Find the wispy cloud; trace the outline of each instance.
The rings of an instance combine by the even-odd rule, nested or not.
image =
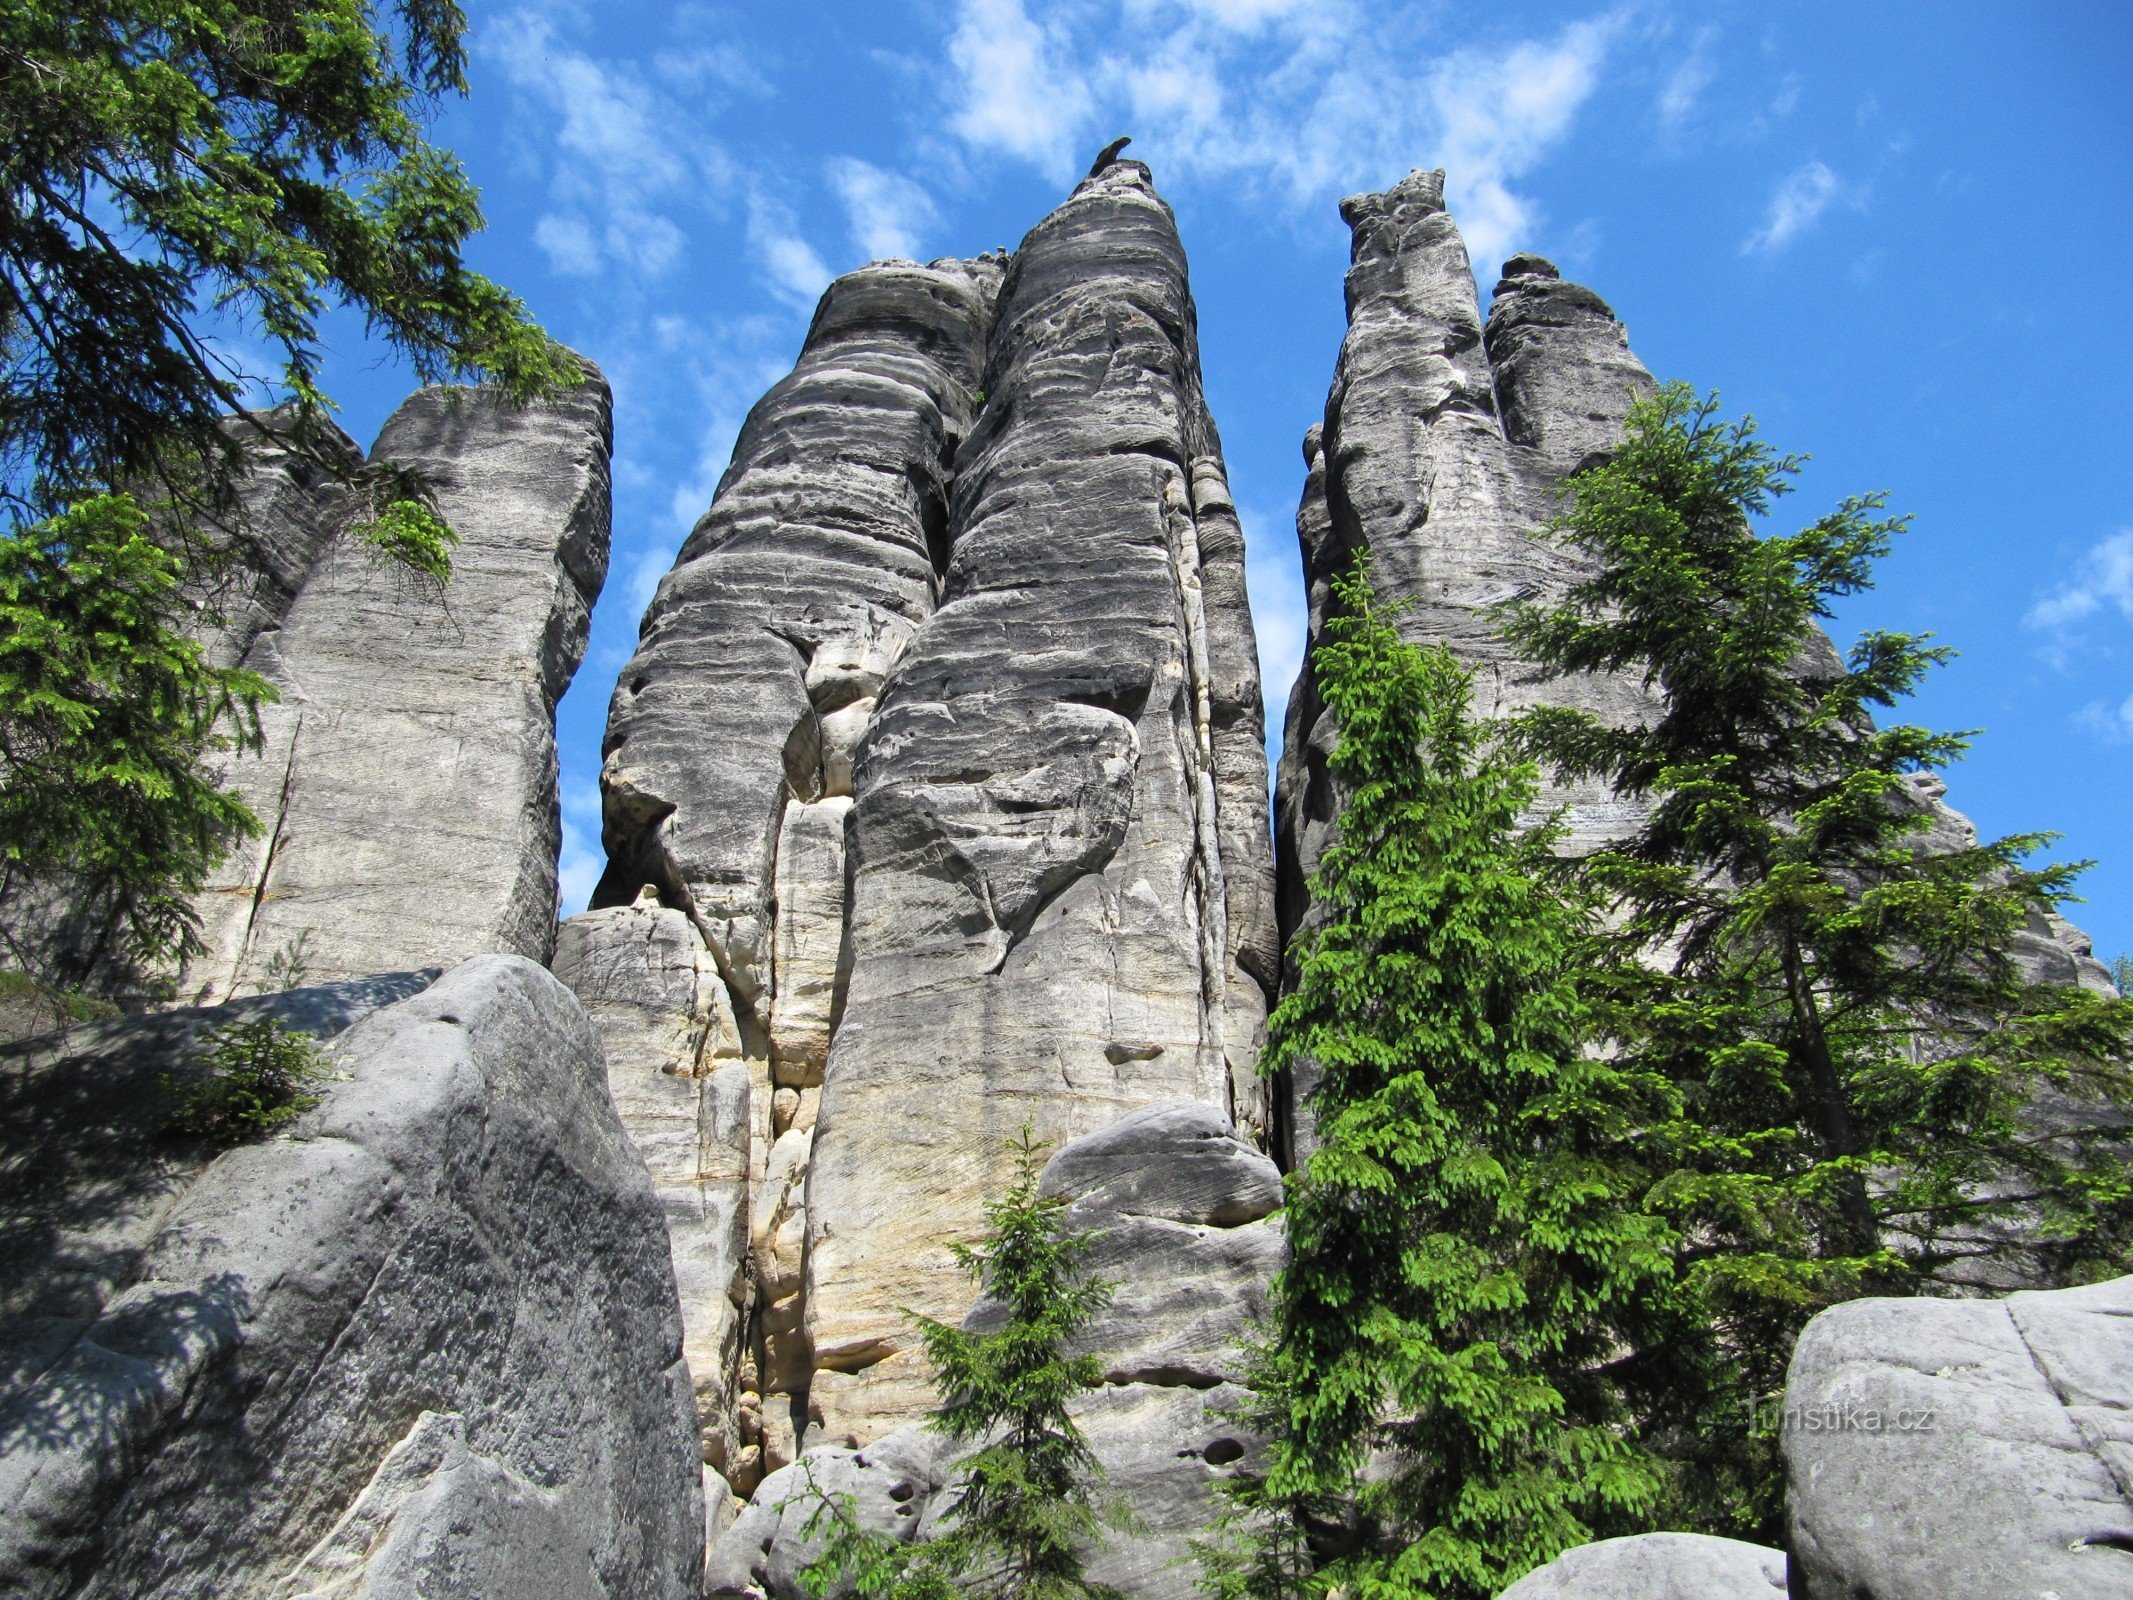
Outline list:
[[[559,861],[559,910],[564,917],[585,909],[604,867],[604,855],[600,847],[601,797],[596,785],[581,778],[561,785],[562,840]]]
[[[1067,53],[1066,40],[1056,27],[1047,31],[1030,18],[1021,0],[960,0],[957,22],[947,47],[958,82],[951,124],[956,135],[975,148],[998,150],[1031,163],[1058,180],[1072,168],[1075,142],[1093,103],[1089,88],[1061,59]]]
[[[1433,13],[1344,0],[1171,0],[1105,0],[1047,13],[1041,26],[1018,0],[957,0],[957,24],[949,42],[950,129],[972,153],[1024,162],[1059,180],[1114,132],[1135,131],[1136,149],[1165,172],[1234,179],[1239,192],[1310,207],[1349,191],[1388,184],[1417,164],[1441,164],[1475,259],[1487,261],[1530,239],[1540,215],[1516,185],[1557,147],[1598,85],[1627,13],[1609,11],[1538,38],[1484,47],[1442,48],[1428,30]]]
[[[2023,617],[2024,627],[2063,634],[2110,608],[2133,621],[2133,528],[2100,541],[2080,558],[2073,576],[2034,603]]]
[[[553,208],[536,226],[535,239],[556,272],[587,277],[616,267],[655,280],[678,262],[687,240],[671,213],[695,197],[724,187],[724,157],[704,128],[630,65],[605,63],[560,38],[554,18],[528,8],[503,14],[481,33],[477,49],[501,69],[508,83],[535,109],[548,133],[544,161]]]
[[[1693,111],[1704,90],[1709,86],[1715,74],[1712,58],[1712,47],[1716,40],[1717,29],[1706,27],[1698,32],[1687,55],[1669,76],[1656,103],[1662,123],[1670,128],[1680,126]]]
[[[2106,742],[2113,744],[2133,743],[2133,696],[2114,707],[2102,701],[2091,702],[2076,713],[2075,722]]]
[[[1772,197],[1763,227],[1750,236],[1742,246],[1742,254],[1770,254],[1782,249],[1819,220],[1834,202],[1854,199],[1838,176],[1820,160],[1811,160],[1782,179]]]
[[[937,210],[930,196],[914,181],[861,160],[840,157],[829,162],[826,176],[845,207],[854,244],[870,259],[921,258],[921,235],[937,221]]]
[[[812,307],[834,275],[810,243],[799,233],[791,209],[761,193],[751,194],[748,204],[748,239],[771,290],[797,309]]]
[[[1286,511],[1239,508],[1246,539],[1248,592],[1256,638],[1271,760],[1279,748],[1283,719],[1290,691],[1302,667],[1308,629],[1307,604],[1299,573],[1293,520]]]

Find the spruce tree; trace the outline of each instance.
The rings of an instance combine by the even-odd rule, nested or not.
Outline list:
[[[825,1535],[824,1549],[806,1574],[811,1592],[819,1596],[846,1582],[860,1600],[940,1600],[959,1592],[996,1600],[1119,1600],[1116,1592],[1086,1577],[1086,1552],[1110,1514],[1098,1498],[1102,1470],[1069,1414],[1070,1402],[1103,1381],[1095,1356],[1070,1354],[1070,1346],[1110,1300],[1111,1286],[1082,1272],[1090,1240],[1062,1228],[1060,1202],[1039,1197],[1042,1145],[1028,1124],[1010,1145],[1016,1174],[1005,1194],[987,1205],[988,1232],[980,1246],[956,1245],[956,1258],[1005,1313],[999,1327],[980,1332],[912,1314],[935,1375],[939,1398],[928,1425],[956,1444],[978,1447],[957,1463],[959,1485],[933,1540],[909,1546],[860,1527],[849,1504],[827,1500],[809,1526]]]
[[[1536,710],[1525,719],[1528,744],[1565,775],[1600,776],[1649,807],[1636,836],[1583,862],[1582,876],[1612,912],[1587,961],[1599,1026],[1624,1068],[1664,1077],[1682,1098],[1683,1116],[1651,1134],[1672,1170],[1652,1195],[1682,1233],[1684,1278],[1721,1340],[1730,1395],[1705,1411],[1691,1504],[1720,1529],[1776,1538],[1783,1490],[1770,1429],[1750,1427],[1750,1408],[1776,1397],[1797,1331],[1813,1313],[1848,1296],[2074,1282],[2127,1270],[2133,1188],[2122,1139],[2133,1097],[2125,1053],[2133,1005],[2094,992],[2027,982],[2014,954],[2021,930],[2068,898],[2078,866],[2031,863],[2048,834],[1931,842],[1931,796],[1911,781],[1958,758],[1967,736],[1875,722],[1949,653],[1920,635],[1868,630],[1842,658],[1819,628],[1837,600],[1870,587],[1872,567],[1904,527],[1877,496],[1854,498],[1795,534],[1757,530],[1800,466],[1677,385],[1635,409],[1618,452],[1573,479],[1574,502],[1555,532],[1589,572],[1558,603],[1509,611],[1508,637],[1548,672],[1638,674],[1660,699],[1646,724],[1618,729],[1567,707]]]
[[[1209,1559],[1213,1592],[1225,1597],[1323,1594],[1481,1600],[1567,1547],[1639,1526],[1661,1492],[1659,1468],[1630,1434],[1686,1330],[1673,1320],[1670,1275],[1675,1239],[1639,1202],[1650,1181],[1636,1133],[1675,1114],[1667,1086],[1637,1065],[1588,1053],[1574,963],[1584,918],[1550,881],[1552,829],[1521,825],[1537,794],[1534,768],[1512,758],[1470,714],[1471,677],[1447,651],[1403,643],[1361,569],[1343,580],[1313,667],[1341,734],[1331,762],[1347,797],[1312,892],[1322,920],[1299,954],[1297,984],[1272,1015],[1265,1071],[1312,1067],[1319,1145],[1289,1180],[1286,1213],[1292,1259],[1277,1280],[1249,1416],[1271,1441],[1265,1473],[1241,1484],[1229,1542]]]

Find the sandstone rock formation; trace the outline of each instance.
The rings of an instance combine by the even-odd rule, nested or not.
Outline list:
[[[681,1599],[698,1591],[703,1533],[701,1490],[671,1267],[657,1202],[605,1091],[598,1040],[566,989],[529,961],[493,955],[466,963],[416,995],[365,1016],[332,1044],[323,1102],[282,1136],[229,1150],[204,1166],[172,1159],[158,1136],[160,1074],[184,1068],[183,1040],[213,1017],[182,1014],[98,1025],[55,1045],[10,1051],[7,1181],[38,1204],[10,1210],[0,1431],[0,1588],[13,1595],[171,1597],[243,1593]],[[393,991],[390,983],[250,1003],[296,1017],[357,1011]]]
[[[931,1390],[901,1312],[959,1315],[973,1299],[948,1246],[974,1236],[1006,1172],[1005,1139],[1026,1120],[1057,1143],[1149,1103],[1187,1098],[1264,1133],[1255,1059],[1277,970],[1261,712],[1239,525],[1199,383],[1194,314],[1175,226],[1143,166],[1118,161],[1085,182],[1007,258],[875,263],[830,286],[795,369],[751,413],[716,497],[656,595],[611,706],[603,778],[608,866],[591,913],[567,926],[559,968],[603,1018],[618,1075],[661,1076],[676,1128],[695,1081],[735,1060],[749,1077],[747,1331],[735,1353],[733,1300],[714,1272],[684,1294],[707,1453],[743,1495],[811,1440],[860,1447],[925,1410]],[[729,1252],[737,1179],[671,1171]],[[661,917],[677,942],[670,957],[629,919]],[[617,1087],[634,1132],[649,1139],[657,1118]]]
[[[1788,1373],[1783,1419],[1790,1536],[1799,1600],[1993,1600],[2050,1593],[2062,1600],[2104,1600],[2133,1590],[2133,1277],[2081,1288],[2015,1294],[2000,1300],[1867,1299],[1824,1311],[1802,1334]]]
[[[1551,263],[1530,254],[1510,259],[1484,324],[1464,243],[1443,202],[1443,173],[1418,171],[1384,193],[1350,197],[1341,207],[1354,235],[1346,288],[1349,323],[1327,402],[1325,421],[1306,435],[1307,482],[1298,517],[1314,645],[1322,628],[1330,583],[1367,549],[1378,591],[1408,604],[1401,630],[1412,638],[1449,644],[1476,671],[1480,710],[1510,711],[1546,698],[1618,717],[1634,713],[1642,697],[1633,684],[1603,678],[1540,684],[1507,651],[1487,616],[1492,606],[1561,586],[1573,571],[1564,552],[1532,536],[1559,507],[1560,481],[1590,455],[1610,447],[1632,402],[1654,387],[1608,307],[1591,291],[1562,281]],[[1304,883],[1321,853],[1339,803],[1325,765],[1336,737],[1307,664],[1290,697],[1279,776],[1283,936],[1302,922]],[[1616,835],[1635,815],[1597,786],[1562,792],[1573,848]]]
[[[281,701],[264,712],[265,749],[231,759],[228,776],[266,830],[223,862],[199,905],[207,951],[184,976],[183,991],[207,1001],[262,987],[276,958],[319,980],[453,961],[488,950],[546,959],[553,941],[559,832],[553,710],[583,654],[591,606],[605,578],[609,529],[609,400],[597,375],[555,401],[513,410],[487,390],[434,387],[415,393],[384,425],[372,454],[414,467],[436,486],[438,509],[459,535],[451,583],[442,594],[381,563],[360,541],[338,536],[348,514],[329,489],[295,477],[287,459],[268,450],[255,470],[250,543],[260,577],[215,644],[275,684]]]
[[[1655,387],[1609,307],[1591,290],[1563,281],[1550,261],[1524,253],[1505,262],[1484,322],[1464,243],[1444,204],[1442,171],[1417,171],[1385,192],[1351,197],[1341,207],[1354,235],[1346,291],[1349,322],[1324,414],[1303,440],[1308,474],[1296,522],[1309,600],[1310,646],[1321,638],[1330,583],[1367,550],[1376,592],[1406,607],[1400,629],[1416,642],[1448,644],[1476,673],[1477,710],[1505,714],[1536,703],[1573,705],[1621,723],[1652,710],[1646,690],[1629,677],[1585,676],[1545,680],[1510,653],[1488,615],[1497,604],[1559,592],[1576,574],[1575,555],[1534,535],[1562,507],[1563,481],[1580,466],[1613,448],[1631,405]],[[1341,801],[1326,763],[1338,737],[1307,661],[1289,702],[1277,785],[1279,924],[1284,945],[1309,921],[1305,886],[1324,849]],[[1634,830],[1643,809],[1596,781],[1547,791],[1543,803],[1563,808],[1566,850],[1579,853]],[[2107,989],[2109,979],[2077,928],[2041,917],[2017,951],[2031,975]],[[1943,806],[1938,778],[1921,778],[1919,796],[1945,842],[1976,841],[1969,820]],[[1284,1111],[1286,1153],[1293,1159],[1310,1145],[1309,1114],[1292,1084]]]
[[[1659,1533],[1604,1540],[1573,1549],[1505,1589],[1499,1600],[1785,1600],[1788,1593],[1784,1552],[1728,1539],[1693,1534]]]
[[[1112,1539],[1090,1563],[1090,1577],[1138,1598],[1182,1600],[1200,1591],[1188,1544],[1205,1533],[1218,1509],[1216,1484],[1255,1463],[1254,1443],[1227,1414],[1241,1402],[1241,1340],[1264,1311],[1267,1286],[1285,1256],[1284,1235],[1269,1214],[1280,1198],[1279,1176],[1271,1161],[1236,1135],[1221,1109],[1190,1100],[1146,1107],[1061,1148],[1045,1167],[1039,1193],[1064,1203],[1064,1225],[1092,1237],[1087,1270],[1115,1284],[1113,1302],[1074,1347],[1101,1360],[1105,1384],[1075,1404],[1074,1417],[1106,1472],[1105,1490],[1131,1508],[1139,1524],[1131,1536]],[[861,1525],[903,1539],[926,1538],[955,1501],[955,1450],[922,1426],[907,1425],[860,1449],[821,1445],[769,1479],[712,1551],[706,1571],[709,1595],[761,1600],[806,1600],[800,1577],[818,1545],[805,1534],[822,1495],[849,1495]],[[964,1322],[975,1330],[997,1325],[1002,1308],[987,1299]]]

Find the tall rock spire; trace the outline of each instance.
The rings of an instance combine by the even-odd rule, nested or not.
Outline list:
[[[1254,1052],[1265,996],[1238,959],[1270,967],[1256,683],[1235,513],[1200,388],[1193,307],[1174,221],[1139,162],[1116,161],[1088,179],[1021,244],[1002,288],[985,369],[983,410],[957,457],[943,600],[886,686],[857,752],[851,831],[850,976],[808,1175],[807,1325],[816,1370],[809,1401],[828,1437],[860,1440],[925,1408],[931,1393],[902,1311],[959,1315],[973,1295],[948,1249],[982,1227],[981,1205],[1006,1179],[1004,1143],[1026,1119],[1056,1143],[1152,1101],[1189,1098],[1224,1106]]]
[[[1027,1120],[1055,1145],[1157,1101],[1196,1100],[1262,1137],[1267,1123],[1254,1066],[1278,969],[1260,696],[1239,525],[1200,381],[1194,311],[1174,220],[1139,162],[1112,161],[1086,179],[1009,259],[872,264],[830,286],[795,370],[757,405],[711,507],[658,592],[611,708],[604,779],[609,866],[593,911],[567,927],[558,967],[605,1020],[622,1104],[669,1195],[706,1456],[744,1494],[808,1440],[864,1442],[925,1411],[933,1394],[903,1311],[957,1318],[975,1297],[950,1248],[980,1234],[984,1203],[1007,1179],[1004,1144]],[[667,1159],[693,1116],[696,1162]],[[746,1076],[746,1117],[734,1115],[733,1073]]]
[[[1464,242],[1444,204],[1442,171],[1417,171],[1385,192],[1351,197],[1341,207],[1354,235],[1346,292],[1349,321],[1322,423],[1305,437],[1307,479],[1297,522],[1310,601],[1310,645],[1321,638],[1330,582],[1366,550],[1378,593],[1404,605],[1401,631],[1417,641],[1448,644],[1475,671],[1481,711],[1506,712],[1543,698],[1626,717],[1643,702],[1636,684],[1606,677],[1541,683],[1504,646],[1489,613],[1505,600],[1558,590],[1573,573],[1567,553],[1534,535],[1558,507],[1563,479],[1594,452],[1611,448],[1632,403],[1654,387],[1608,307],[1592,291],[1561,281],[1552,265],[1535,256],[1513,257],[1484,324]],[[1277,799],[1281,931],[1286,941],[1308,918],[1305,886],[1326,844],[1340,800],[1327,764],[1337,734],[1306,662],[1288,706]],[[1567,811],[1571,849],[1629,827],[1635,814],[1596,784],[1550,794]],[[1292,1104],[1286,1138],[1295,1157],[1310,1143],[1307,1114]]]

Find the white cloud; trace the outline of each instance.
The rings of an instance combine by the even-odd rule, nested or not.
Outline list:
[[[588,223],[580,216],[551,213],[540,218],[535,229],[535,242],[548,257],[553,271],[566,276],[595,276],[603,265],[599,243]]]
[[[1714,70],[1711,60],[1711,47],[1716,38],[1716,29],[1707,27],[1699,31],[1688,54],[1670,75],[1659,97],[1658,108],[1662,122],[1669,127],[1677,127],[1687,119],[1703,92],[1713,80]]]
[[[1301,573],[1300,557],[1290,518],[1282,512],[1241,511],[1247,546],[1247,588],[1256,637],[1270,755],[1279,747],[1284,714],[1293,684],[1301,671],[1308,629],[1308,606]]]
[[[601,819],[601,798],[597,785],[579,778],[561,785],[562,839],[559,861],[559,915],[568,916],[585,909],[604,867],[604,855],[599,846]]]
[[[2036,602],[2023,617],[2025,627],[2063,633],[2109,607],[2133,621],[2133,529],[2127,529],[2096,544],[2078,562],[2073,577]]]
[[[931,197],[914,181],[854,158],[836,158],[827,164],[828,179],[846,208],[854,243],[870,259],[921,259],[921,235],[937,221],[937,212]]]
[[[479,35],[478,50],[539,113],[551,194],[558,205],[536,225],[535,239],[558,274],[589,277],[617,267],[653,280],[670,270],[683,253],[687,238],[670,213],[721,187],[724,160],[704,128],[634,63],[605,63],[561,40],[553,19],[535,10],[516,10],[500,17]]]
[[[960,0],[958,21],[949,42],[949,56],[959,76],[959,100],[952,117],[953,130],[973,147],[998,150],[1030,162],[1055,178],[1063,178],[1072,167],[1076,142],[1091,108],[1086,85],[1061,70],[1056,61],[1061,40],[1032,21],[1020,0]]]
[[[1424,29],[1433,12],[1342,0],[1096,0],[1048,11],[1040,27],[1016,0],[957,0],[957,26],[949,41],[951,130],[973,152],[1024,162],[1056,180],[1070,175],[1112,132],[1135,131],[1134,151],[1166,174],[1233,180],[1236,192],[1314,208],[1356,189],[1383,187],[1418,164],[1446,167],[1448,193],[1476,260],[1490,260],[1524,242],[1540,223],[1536,208],[1516,187],[1559,144],[1598,85],[1625,13],[1609,12],[1564,27],[1551,36],[1479,48],[1444,49]]]
[[[748,238],[771,290],[799,310],[813,307],[833,275],[820,256],[799,233],[789,208],[759,193],[749,197]]]
[[[2133,743],[2133,696],[2114,708],[2101,701],[2091,702],[2075,715],[2076,722],[2108,743]]]
[[[1830,168],[1818,160],[1811,160],[1784,178],[1773,195],[1764,226],[1743,243],[1743,254],[1777,252],[1817,221],[1834,202],[1848,197],[1845,185]]]

